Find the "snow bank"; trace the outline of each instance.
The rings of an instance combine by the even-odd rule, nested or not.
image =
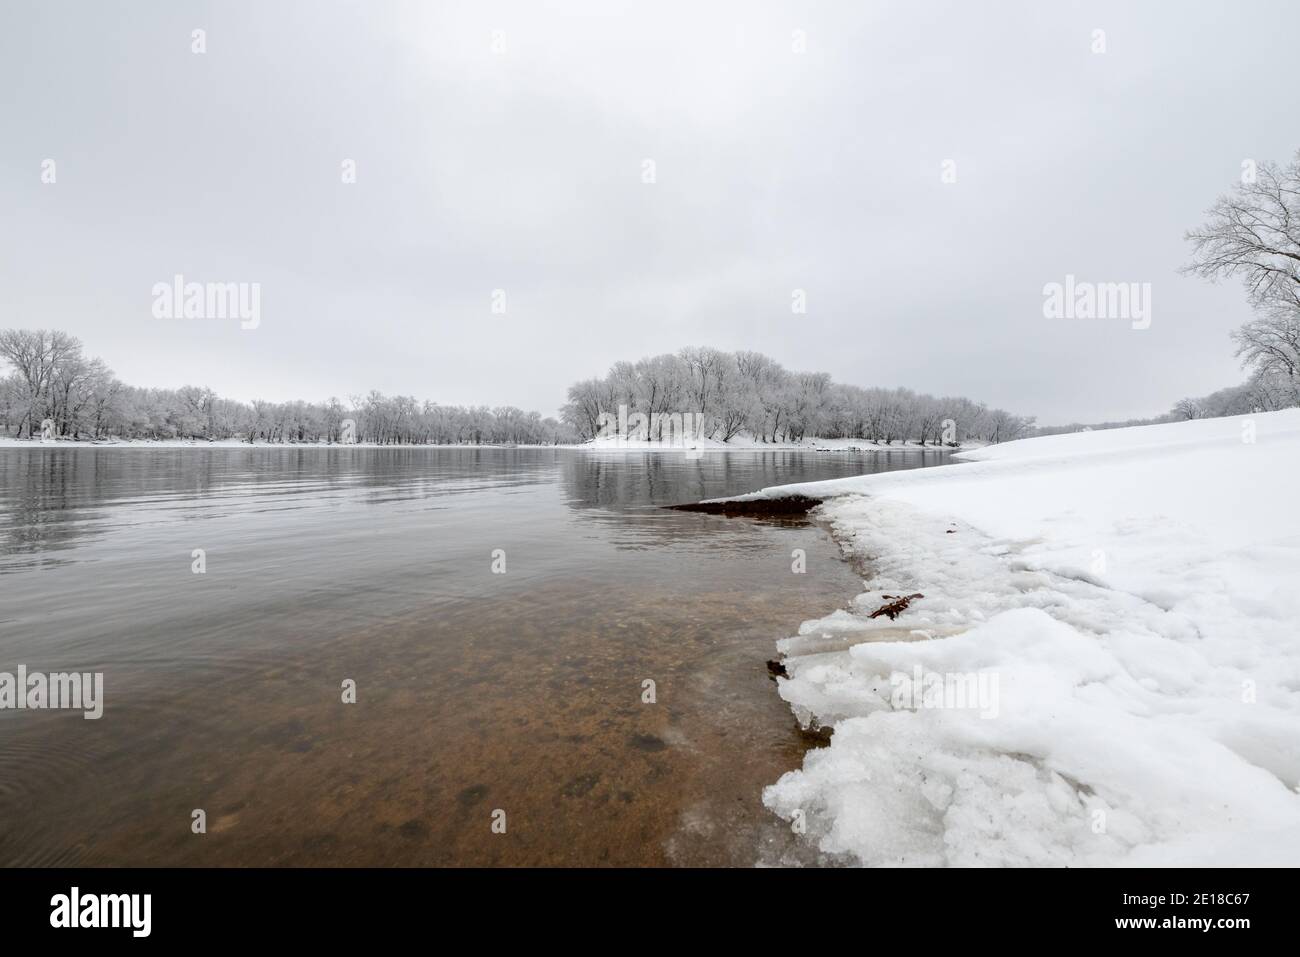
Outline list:
[[[779,680],[780,693],[803,723],[834,726],[830,747],[809,752],[802,766],[765,790],[764,803],[787,820],[800,820],[823,852],[868,865],[1300,864],[1300,514],[1294,493],[1300,474],[1300,409],[1252,416],[1030,439],[963,454],[964,464],[768,489],[747,498],[801,494],[816,497],[848,554],[865,563],[873,580],[851,609],[803,625],[798,636],[780,642],[789,677]],[[896,620],[867,617],[885,597],[923,592]]]

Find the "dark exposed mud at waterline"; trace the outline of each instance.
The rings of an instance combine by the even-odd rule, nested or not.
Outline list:
[[[800,495],[792,495],[776,498],[718,500],[668,506],[672,510],[713,514],[729,517],[766,518],[796,517],[803,516],[820,504],[824,500]]]

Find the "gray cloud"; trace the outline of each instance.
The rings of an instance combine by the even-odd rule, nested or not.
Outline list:
[[[1241,379],[1226,333],[1247,315],[1243,293],[1176,274],[1187,253],[1181,235],[1238,175],[1242,159],[1286,159],[1300,144],[1284,120],[1300,114],[1293,51],[1300,9],[1283,1],[1227,4],[855,3],[609,4],[39,3],[6,4],[0,36],[0,324],[67,328],[135,385],[203,383],[235,398],[322,398],[376,388],[452,402],[509,403],[553,413],[571,380],[602,373],[612,361],[697,344],[764,350],[791,368],[827,370],[839,381],[965,394],[1051,421],[1145,415]],[[149,289],[177,272],[196,280],[261,282],[262,324],[253,332],[227,322],[154,320]],[[1151,282],[1153,325],[1044,319],[1041,288],[1071,273],[1085,280]],[[808,314],[790,313],[792,289],[807,289]],[[57,185],[39,182],[44,158],[57,161]],[[192,29],[207,30],[207,53],[190,53]],[[357,184],[340,183],[342,160],[357,161]],[[1107,53],[1090,53],[1092,29],[1106,30]],[[495,288],[508,294],[504,317],[489,310]],[[939,181],[944,159],[957,161],[957,183]],[[644,158],[657,164],[655,185],[640,182]],[[791,52],[793,30],[806,31],[807,54]],[[504,32],[505,53],[492,52],[492,30]]]

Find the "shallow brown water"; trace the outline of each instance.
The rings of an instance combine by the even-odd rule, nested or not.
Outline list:
[[[77,712],[0,710],[0,865],[615,865],[813,863],[816,857],[761,806],[760,789],[799,763],[807,744],[765,673],[776,640],[850,600],[861,584],[823,528],[802,522],[731,519],[658,507],[757,488],[939,462],[941,456],[800,453],[642,454],[528,450],[193,449],[31,449],[0,452],[0,669],[103,671],[104,718],[88,722]],[[340,684],[349,677],[357,684],[357,703],[342,703]],[[207,834],[191,833],[191,811],[207,812]],[[795,548],[807,552],[807,574],[790,571]],[[190,569],[196,547],[206,550],[206,573]],[[493,549],[505,551],[506,573],[492,573]],[[505,812],[506,833],[492,833],[493,811]],[[655,703],[642,702],[645,680],[655,682]]]

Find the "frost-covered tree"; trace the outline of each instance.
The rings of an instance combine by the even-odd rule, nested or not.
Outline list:
[[[1260,308],[1254,317],[1232,333],[1232,338],[1237,347],[1236,354],[1254,373],[1290,384],[1291,391],[1300,397],[1300,306],[1286,300],[1278,300],[1267,304]]]
[[[1221,196],[1209,210],[1206,224],[1187,233],[1194,256],[1184,271],[1215,281],[1232,277],[1241,278],[1247,290],[1255,316],[1231,334],[1237,353],[1252,376],[1247,388],[1261,402],[1300,405],[1300,151],[1288,165],[1261,163],[1252,177],[1244,177],[1231,193]],[[1180,416],[1186,411],[1181,402],[1174,414]]]
[[[1242,178],[1231,193],[1221,196],[1209,210],[1207,223],[1186,233],[1186,238],[1193,246],[1193,260],[1184,270],[1211,280],[1234,277],[1241,278],[1257,306],[1281,302],[1300,308],[1300,152],[1285,166],[1267,162],[1259,164],[1255,176]]]
[[[42,422],[54,412],[53,404],[56,391],[56,380],[60,372],[82,362],[80,340],[63,332],[47,330],[0,330],[0,357],[9,362],[15,375],[17,392],[14,400],[24,409],[17,423],[17,434],[21,436],[24,425],[30,436],[40,429]]]
[[[44,330],[0,330],[0,359],[6,360],[11,373],[0,378],[0,430],[20,437],[39,434],[43,420],[53,421],[56,435],[69,438],[222,439],[284,443],[340,441],[343,421],[351,418],[357,425],[357,441],[385,444],[457,444],[480,443],[554,444],[577,441],[577,433],[564,423],[506,405],[495,409],[443,406],[406,396],[386,396],[376,391],[345,404],[334,397],[323,403],[301,401],[245,403],[221,397],[208,387],[188,385],[175,389],[132,388],[121,383],[100,359],[86,356],[78,339],[64,333]]]
[[[945,440],[946,423],[952,422],[952,441],[1005,441],[1026,435],[1034,421],[960,397],[938,398],[904,389],[864,388],[833,382],[828,374],[819,372],[791,372],[766,355],[752,351],[730,353],[708,348],[685,348],[675,355],[666,354],[632,363],[618,361],[604,378],[583,380],[570,387],[562,415],[565,422],[584,440],[599,435],[603,415],[616,418],[621,405],[631,412],[661,417],[652,437],[661,439],[664,415],[703,414],[702,435],[725,442],[744,435],[759,443],[797,442],[812,437],[868,440],[888,445],[903,442],[938,444]]]

